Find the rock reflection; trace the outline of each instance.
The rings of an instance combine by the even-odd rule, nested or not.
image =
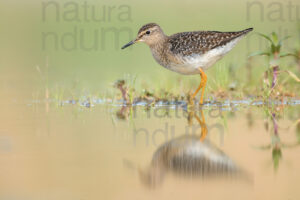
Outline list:
[[[189,112],[188,119],[189,126],[192,124],[192,119],[195,118],[201,127],[201,135],[184,135],[174,139],[170,140],[159,147],[154,154],[149,167],[145,169],[139,170],[140,179],[143,184],[149,187],[156,187],[162,183],[166,174],[170,172],[174,174],[181,175],[188,177],[204,178],[215,177],[232,177],[242,172],[232,160],[222,151],[207,139],[206,140],[207,130],[203,113],[201,110],[201,119],[193,112]]]

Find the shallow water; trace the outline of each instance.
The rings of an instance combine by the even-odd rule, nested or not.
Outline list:
[[[133,107],[126,107],[104,104],[87,107],[69,104],[62,106],[52,103],[25,101],[11,100],[1,103],[0,156],[0,199],[9,200],[52,200],[57,199],[72,200],[95,199],[228,199],[299,199],[300,161],[300,126],[297,122],[300,118],[299,105],[271,108],[256,106],[216,107],[207,106],[202,110],[173,105],[154,107],[139,106]],[[201,152],[208,152],[204,157],[209,160],[217,160],[225,167],[224,156],[238,169],[238,173],[233,173],[217,167],[210,171],[214,164],[205,167],[192,161],[193,157],[181,153],[191,149],[192,155],[202,157]],[[178,147],[170,147],[170,143],[192,135],[196,138],[192,148],[189,142]],[[163,144],[169,148],[167,156],[161,156],[159,163],[165,163],[154,168],[155,155],[161,155],[162,150],[158,150]],[[174,155],[181,155],[181,164],[174,162]],[[190,169],[200,169],[200,174]],[[182,147],[183,151],[176,151]]]

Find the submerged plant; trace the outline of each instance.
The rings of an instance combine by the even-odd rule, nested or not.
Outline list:
[[[125,79],[118,80],[114,83],[114,87],[120,90],[124,103],[128,105],[132,104],[134,102],[134,98],[135,88],[134,89],[135,83],[137,76],[133,76],[127,75],[123,78]]]
[[[279,127],[278,123],[279,113],[276,112],[276,108],[266,108],[265,111],[267,117],[265,123],[266,131],[269,132],[269,122],[271,122],[271,127],[270,132],[271,140],[269,144],[260,146],[259,145],[258,149],[263,150],[271,150],[272,154],[272,159],[274,170],[277,171],[279,166],[279,164],[283,156],[282,153],[282,149],[287,148],[292,148],[300,146],[300,142],[299,138],[296,142],[290,143],[286,143],[281,141],[279,134]],[[300,123],[299,119],[296,123]]]
[[[127,104],[131,103],[129,102],[128,93],[128,89],[125,85],[125,80],[117,80],[114,85],[116,88],[120,90],[123,100],[123,101]]]

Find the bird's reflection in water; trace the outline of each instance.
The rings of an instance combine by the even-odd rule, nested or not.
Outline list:
[[[184,135],[166,142],[159,147],[154,154],[150,166],[146,169],[140,170],[139,172],[142,183],[150,187],[158,186],[163,180],[165,175],[169,172],[187,177],[205,178],[214,177],[232,177],[241,172],[241,171],[230,158],[207,139],[205,138],[207,134],[207,129],[202,109],[201,112],[201,119],[193,112],[189,113],[188,121],[190,126],[193,118],[195,118],[201,127],[201,135]]]
[[[237,177],[237,175],[245,175],[229,157],[206,138],[207,134],[207,128],[204,115],[202,110],[199,111],[199,117],[193,110],[188,112],[187,118],[189,126],[193,125],[193,121],[197,121],[201,128],[201,133],[192,135],[186,134],[168,141],[163,144],[157,149],[152,158],[150,165],[146,168],[138,169],[141,182],[147,186],[153,188],[161,184],[168,173],[172,173],[174,174],[192,178],[220,178]]]
[[[193,121],[197,121],[201,128],[201,133],[197,134],[186,134],[170,140],[161,145],[156,151],[153,156],[150,165],[146,168],[138,169],[140,179],[143,184],[149,187],[153,188],[161,184],[168,173],[172,173],[176,175],[180,175],[184,177],[208,179],[206,178],[224,178],[243,177],[251,181],[251,178],[235,164],[235,162],[216,146],[206,137],[208,131],[204,115],[202,110],[199,111],[199,117],[194,110],[188,112],[187,118],[189,127],[193,125]],[[122,108],[117,114],[129,113],[126,109]],[[132,168],[133,164],[127,161],[126,165]]]

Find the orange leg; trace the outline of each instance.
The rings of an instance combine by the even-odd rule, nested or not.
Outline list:
[[[202,110],[201,109],[201,114],[202,122],[200,119],[196,114],[194,115],[199,124],[200,124],[201,128],[201,134],[200,141],[202,141],[206,138],[207,134],[207,127],[205,121],[204,115]]]
[[[203,104],[203,100],[204,92],[207,80],[207,77],[203,70],[200,67],[199,69],[200,73],[201,81],[197,89],[192,96],[192,99],[194,99],[197,94],[200,90],[201,89],[202,89],[201,94],[200,100],[199,104]]]

